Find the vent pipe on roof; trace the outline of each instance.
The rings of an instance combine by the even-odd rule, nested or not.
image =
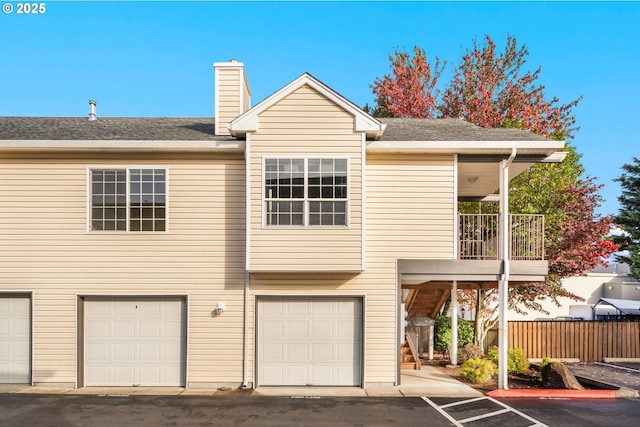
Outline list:
[[[88,120],[90,121],[94,121],[97,120],[96,111],[96,105],[97,105],[96,101],[92,100],[89,101],[90,109]]]

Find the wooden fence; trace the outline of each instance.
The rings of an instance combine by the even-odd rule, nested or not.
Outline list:
[[[509,347],[522,349],[527,358],[576,358],[582,361],[601,361],[605,358],[640,358],[640,322],[632,321],[509,321],[508,333]],[[489,331],[493,332],[487,336],[487,342],[489,346],[497,342],[497,331]]]

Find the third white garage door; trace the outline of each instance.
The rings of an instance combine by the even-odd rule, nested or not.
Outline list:
[[[259,297],[258,302],[258,347],[257,356],[258,386],[360,386],[362,374],[362,298],[320,297],[307,298],[293,297]]]
[[[139,298],[116,298],[86,297],[84,306],[85,326],[85,386],[185,386],[185,300],[178,297]]]

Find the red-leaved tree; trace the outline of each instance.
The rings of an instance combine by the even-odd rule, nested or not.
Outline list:
[[[440,60],[436,57],[434,67],[429,63],[424,50],[415,45],[413,54],[396,50],[394,56],[390,55],[392,74],[388,74],[381,78],[376,78],[372,87],[373,92],[376,96],[377,109],[376,116],[432,118],[437,111],[436,103],[439,91],[435,89],[445,64],[440,65]]]
[[[480,46],[474,40],[472,49],[463,54],[460,64],[454,70],[452,79],[443,94],[439,110],[443,117],[463,118],[467,121],[483,127],[518,127],[537,134],[562,139],[571,135],[575,129],[575,117],[571,111],[579,102],[580,98],[560,106],[558,98],[546,99],[544,91],[545,87],[537,83],[542,68],[532,71],[522,71],[528,51],[525,45],[518,48],[516,38],[508,36],[504,51],[496,53],[496,45],[487,34],[484,45]]]
[[[515,37],[508,37],[504,52],[496,52],[496,45],[489,36],[485,36],[483,46],[473,41],[473,46],[462,57],[442,95],[442,100],[438,103],[437,80],[443,70],[438,60],[435,64],[436,73],[432,76],[423,50],[415,47],[413,59],[409,53],[395,51],[395,57],[390,56],[393,74],[375,80],[373,87],[379,113],[396,117],[447,117],[460,118],[483,127],[514,127],[559,140],[570,138],[577,129],[573,109],[581,99],[562,105],[557,98],[547,99],[543,86],[537,83],[542,70],[523,71],[528,51],[525,46],[518,47]],[[511,212],[544,214],[546,226],[545,251],[549,266],[549,274],[545,282],[512,286],[509,290],[509,306],[516,311],[534,310],[544,312],[541,302],[547,298],[559,305],[558,298],[581,299],[562,288],[562,278],[579,275],[605,262],[618,247],[606,237],[613,217],[600,217],[596,212],[602,201],[592,178],[582,178],[584,171],[574,147],[566,144],[567,158],[560,164],[536,164],[510,182],[510,208]],[[487,331],[497,324],[497,289],[458,292],[462,304],[476,309],[476,343],[482,345]],[[460,212],[477,213],[478,206],[460,202]],[[485,213],[498,212],[497,204],[485,204],[482,209]],[[412,101],[425,97],[428,101],[417,103],[413,109]]]

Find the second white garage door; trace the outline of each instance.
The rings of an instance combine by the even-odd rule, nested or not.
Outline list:
[[[278,385],[299,386],[361,386],[362,366],[362,298],[327,298],[323,297],[305,298],[261,297],[258,301],[258,367],[258,386],[274,386]]]
[[[85,386],[185,386],[185,299],[168,297],[141,299],[117,299],[86,297],[84,305],[85,327]]]

